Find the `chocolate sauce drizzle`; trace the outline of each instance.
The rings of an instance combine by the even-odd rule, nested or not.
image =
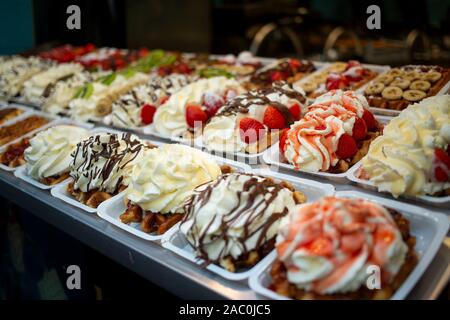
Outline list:
[[[107,180],[113,171],[118,172],[135,159],[143,148],[148,148],[139,140],[133,138],[131,133],[113,134],[108,133],[109,139],[108,143],[100,140],[101,135],[95,135],[77,144],[75,151],[71,155],[73,159],[71,165],[72,169],[70,175],[76,181],[82,176],[88,179],[87,190],[90,191],[90,185],[93,180],[102,177],[101,187],[106,180]],[[98,161],[102,158],[107,159],[101,168],[98,167]],[[119,178],[115,188],[117,191],[123,180],[123,176]],[[125,147],[120,147],[120,141],[125,142]],[[77,165],[78,157],[81,157],[81,163]],[[100,151],[94,150],[101,146]],[[123,160],[128,156],[130,157],[125,161]]]
[[[281,190],[286,188],[270,179],[260,176],[242,173],[223,174],[215,180],[202,185],[196,188],[193,194],[185,203],[184,208],[185,216],[180,224],[183,224],[193,219],[192,227],[188,231],[188,237],[190,245],[198,252],[200,257],[208,263],[218,263],[223,258],[230,239],[228,235],[229,229],[233,223],[243,215],[248,215],[247,221],[244,225],[244,231],[242,236],[237,239],[241,245],[242,255],[246,255],[252,250],[260,248],[268,241],[267,232],[271,225],[288,213],[289,209],[285,206],[282,212],[275,212],[255,230],[249,230],[253,222],[262,216],[269,206],[276,198]],[[234,180],[238,180],[242,176],[246,176],[251,177],[244,184],[242,190],[237,192],[238,203],[228,213],[222,216],[220,230],[216,234],[212,235],[210,241],[226,241],[216,260],[210,259],[205,248],[205,239],[215,219],[213,217],[208,225],[201,230],[198,229],[196,218],[196,208],[205,206],[210,199],[212,193],[217,187],[223,183],[230,185]],[[249,238],[261,231],[256,243],[256,247],[249,250],[245,243]],[[249,197],[241,208],[244,193]]]
[[[292,85],[286,83],[282,81],[273,84],[272,87],[248,92],[237,97],[231,100],[223,107],[219,110],[216,116],[227,116],[239,113],[248,113],[251,105],[258,105],[263,106],[270,105],[278,109],[283,115],[286,121],[286,125],[290,125],[295,121],[286,105],[272,100],[267,96],[274,93],[287,96],[288,98],[296,100],[302,104],[305,104],[306,99],[301,93],[293,89]]]
[[[251,78],[251,82],[259,84],[267,84],[272,82],[271,78],[271,74],[275,71],[280,71],[284,73],[289,77],[293,76],[297,73],[311,73],[316,69],[313,63],[309,61],[303,60],[300,61],[301,63],[299,67],[294,70],[290,63],[289,64],[290,59],[286,58],[284,59],[280,59],[278,63],[272,67],[267,68],[263,68],[257,71]]]

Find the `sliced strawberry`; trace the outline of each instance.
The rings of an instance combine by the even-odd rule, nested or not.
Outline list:
[[[208,116],[206,112],[204,111],[200,105],[195,104],[191,104],[186,107],[186,121],[188,125],[190,128],[194,128],[197,126],[202,125],[208,120]]]
[[[357,82],[362,80],[362,77],[364,73],[364,69],[362,67],[358,66],[357,66],[349,69],[343,73],[343,77],[344,75],[348,81],[353,82]]]
[[[278,109],[274,107],[269,105],[266,109],[264,113],[263,123],[270,129],[282,129],[286,127],[286,123],[285,119],[283,115]]]
[[[190,74],[192,71],[188,64],[184,63],[179,63],[176,68],[176,70],[178,73],[185,74]]]
[[[361,65],[361,63],[359,61],[355,60],[349,60],[346,67],[346,70],[348,70],[354,67],[360,67]]]
[[[142,123],[147,124],[145,125],[150,124],[153,122],[153,118],[156,111],[156,107],[148,104],[146,104],[142,106],[140,115],[141,117]]]
[[[439,182],[446,182],[449,178],[446,172],[440,167],[436,167],[435,170],[435,179]]]
[[[295,59],[290,59],[289,62],[291,68],[295,70],[299,68],[300,68],[301,64],[301,62],[299,60]]]
[[[293,104],[289,109],[290,112],[294,119],[295,120],[297,121],[298,120],[301,118],[301,109],[300,105],[296,103],[297,104]]]
[[[240,130],[240,136],[241,140],[247,143],[252,143],[257,141],[266,134],[266,130],[263,124],[255,119],[247,117],[242,119],[241,120],[239,124]]]
[[[352,157],[357,153],[358,149],[355,141],[353,137],[347,134],[343,134],[340,138],[338,143],[338,147],[336,151],[336,155],[341,159],[347,159]]]
[[[206,108],[206,112],[207,112],[209,117],[211,117],[216,114],[219,109],[219,108],[223,106],[225,102],[221,96],[217,94],[209,92],[206,92],[203,96],[203,104]]]
[[[286,144],[287,136],[289,129],[287,128],[285,129],[283,129],[280,136],[279,145],[279,149],[281,154],[284,154],[284,152]]]
[[[362,140],[366,137],[367,133],[367,127],[365,121],[361,118],[357,118],[355,121],[353,128],[353,132],[352,137],[357,141]]]
[[[440,161],[445,164],[445,165],[449,170],[450,168],[450,155],[446,153],[447,152],[442,149],[435,149],[435,157]]]
[[[376,128],[378,123],[374,116],[369,110],[365,109],[363,114],[362,117],[362,118],[365,122],[367,129],[368,130],[372,130]]]
[[[270,78],[272,82],[274,82],[283,80],[287,79],[287,76],[285,72],[279,71],[273,71],[272,73],[271,71]]]
[[[333,73],[328,76],[328,77],[326,81],[326,86],[328,90],[344,89],[349,86],[349,82],[348,80],[345,76],[340,74]]]

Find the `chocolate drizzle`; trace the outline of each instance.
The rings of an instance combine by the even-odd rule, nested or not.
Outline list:
[[[219,111],[215,116],[227,116],[239,113],[248,113],[251,105],[260,105],[261,107],[270,105],[278,109],[283,115],[286,121],[286,125],[290,125],[295,121],[288,109],[287,106],[277,101],[271,100],[268,96],[272,94],[280,95],[284,95],[293,100],[297,100],[300,104],[304,104],[306,102],[306,98],[299,92],[293,89],[292,85],[288,84],[285,82],[276,82],[269,88],[262,89],[248,92],[231,100],[223,107]]]
[[[282,189],[288,189],[281,184],[277,183],[271,179],[256,175],[240,173],[231,173],[222,175],[215,180],[202,185],[196,188],[193,194],[186,202],[184,206],[185,216],[183,219],[182,224],[194,221],[187,234],[190,243],[199,254],[200,257],[209,263],[217,263],[227,255],[226,248],[227,250],[230,241],[229,230],[236,221],[246,215],[246,220],[243,226],[243,234],[233,240],[238,242],[241,247],[242,255],[246,255],[252,250],[257,250],[261,247],[268,241],[267,234],[269,228],[277,221],[287,214],[289,210],[286,206],[281,212],[274,212],[264,221],[259,222],[258,219],[262,218],[269,206],[276,198]],[[236,192],[237,200],[237,204],[221,217],[220,227],[219,230],[211,234],[209,232],[217,216],[215,214],[207,225],[200,230],[198,225],[196,216],[198,208],[202,208],[210,201],[212,194],[220,185],[225,184],[227,189],[235,181],[239,180],[242,176],[246,176],[250,178],[244,182],[242,190]],[[214,241],[223,241],[226,242],[215,260],[209,257],[205,246]],[[258,233],[260,232],[256,242],[255,248],[247,248],[246,241]],[[258,223],[261,223],[256,229],[252,230]],[[209,236],[208,243],[205,243],[207,235]],[[248,198],[244,201],[244,195]]]
[[[313,63],[305,60],[301,60],[299,66],[293,67],[290,62],[290,59],[286,58],[285,59],[281,59],[274,65],[269,65],[266,67],[259,70],[252,76],[250,81],[257,84],[268,84],[272,83],[271,77],[273,73],[278,71],[283,73],[287,77],[291,77],[298,73],[311,73],[316,69]]]
[[[118,172],[124,169],[126,165],[132,162],[146,146],[138,139],[130,133],[114,134],[106,133],[108,134],[95,135],[77,144],[75,151],[71,155],[73,159],[71,165],[71,177],[77,182],[82,177],[88,179],[87,186],[87,190],[90,190],[92,181],[101,178],[101,184],[98,189],[102,189],[104,183],[110,176],[114,172]],[[123,176],[120,176],[114,189],[115,190],[122,184]],[[101,168],[98,166],[100,159],[106,159]],[[108,137],[106,142],[101,139],[104,135]],[[122,141],[125,146],[120,146]]]

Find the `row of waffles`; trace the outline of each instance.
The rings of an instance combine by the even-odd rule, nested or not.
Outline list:
[[[261,145],[260,141],[267,141],[267,145],[273,143],[272,147],[263,154],[263,159],[275,170],[286,168],[296,175],[303,173],[334,179],[341,176],[344,181],[348,178],[361,184],[369,183],[379,191],[391,193],[395,197],[403,196],[421,199],[425,197],[427,203],[442,205],[448,204],[450,185],[450,95],[445,95],[428,98],[407,108],[397,117],[391,120],[386,126],[370,112],[364,97],[351,91],[334,90],[319,97],[310,105],[302,118],[284,129],[269,131],[262,125],[258,127],[256,118],[246,117],[240,119],[233,112],[238,109],[241,114],[248,114],[241,111],[253,103],[249,97],[252,93],[234,98],[228,108],[223,108],[205,127],[203,137],[208,137],[209,128],[217,123],[231,121],[233,125],[241,127],[239,131],[231,130],[235,136],[227,137],[228,130],[225,125],[216,129],[216,139],[222,139],[225,146],[229,145],[235,141],[245,141],[246,145]],[[11,143],[0,150],[0,162],[9,169],[22,165],[24,150],[29,145],[28,136],[14,143],[9,142],[46,124],[47,118],[34,115],[11,124],[0,127],[0,144]],[[267,121],[267,114],[277,115],[279,105],[273,102],[267,102],[265,97],[252,97],[256,102],[266,104],[265,109],[258,105],[253,110],[263,110]],[[0,110],[0,114],[6,115],[24,110],[17,107],[8,107]],[[285,85],[280,88],[274,87],[265,90],[272,95],[275,90],[283,90],[284,94],[298,93],[286,90]],[[281,135],[280,141],[276,142],[277,135]],[[244,124],[249,126],[242,130]],[[219,152],[220,157],[225,155]]]
[[[310,195],[311,185],[306,181],[295,184],[246,169],[237,163],[225,162],[199,150],[180,144],[161,144],[143,140],[133,134],[97,128],[92,130],[70,124],[59,124],[42,131],[31,138],[24,154],[25,166],[16,171],[16,175],[23,178],[22,174],[42,184],[53,185],[52,194],[61,198],[70,197],[72,203],[76,202],[103,212],[120,210],[115,217],[117,224],[132,225],[144,233],[159,235],[177,233],[185,238],[196,257],[206,261],[204,265],[215,266],[234,274],[253,267],[271,252],[276,258],[270,268],[271,282],[266,288],[285,297],[300,299],[388,299],[403,285],[420,261],[416,248],[416,238],[410,231],[409,220],[399,212],[364,198],[346,198],[333,196],[333,190],[318,198]],[[381,269],[381,290],[368,290],[366,267],[375,265]],[[64,189],[65,197],[55,192],[61,185]],[[319,185],[318,190],[327,189],[326,185]],[[112,201],[120,195],[120,202]]]
[[[398,111],[410,104],[445,91],[450,76],[449,69],[437,66],[407,66],[391,69],[382,66],[364,65],[356,61],[340,62],[325,64],[302,60],[290,59],[269,60],[253,57],[249,52],[243,52],[237,57],[232,55],[222,56],[194,55],[174,53],[166,53],[160,50],[149,51],[141,49],[136,56],[140,59],[118,72],[104,72],[109,68],[101,68],[95,72],[83,72],[81,64],[65,63],[57,66],[37,64],[35,58],[29,58],[36,63],[24,63],[23,58],[17,57],[4,58],[0,71],[0,79],[4,80],[3,91],[1,95],[8,98],[18,94],[26,101],[43,106],[48,111],[58,113],[69,113],[78,120],[99,120],[105,116],[110,115],[106,121],[115,122],[119,126],[141,126],[151,124],[156,108],[165,102],[168,96],[178,91],[183,87],[202,78],[223,77],[236,80],[241,86],[240,90],[232,90],[229,96],[223,95],[222,90],[214,89],[215,84],[203,84],[196,87],[207,86],[211,93],[208,98],[195,96],[195,92],[185,92],[189,103],[198,106],[191,111],[190,121],[185,120],[181,123],[161,124],[155,128],[161,134],[167,136],[182,134],[184,130],[192,130],[192,121],[206,122],[234,94],[250,90],[270,87],[272,83],[285,80],[299,91],[304,90],[309,98],[314,98],[331,90],[362,90],[369,101],[369,105],[377,110],[385,109]],[[106,57],[120,55],[123,50],[108,48],[103,48],[81,57],[87,61],[102,59]],[[184,106],[178,106],[179,112],[171,111],[180,118],[188,107],[184,102]],[[142,74],[136,75],[129,69],[153,74],[145,79]],[[171,74],[182,75],[173,79],[163,79]],[[145,82],[146,86],[138,88],[134,91],[128,90]],[[230,81],[225,86],[237,87],[237,83]],[[132,60],[123,63],[123,67],[127,66]],[[110,106],[117,101],[115,110]],[[28,79],[34,74],[36,79]]]

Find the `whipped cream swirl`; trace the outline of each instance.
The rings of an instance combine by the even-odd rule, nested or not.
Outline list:
[[[74,150],[78,142],[89,136],[89,131],[83,128],[70,125],[59,125],[40,132],[30,140],[30,146],[24,152],[24,157],[27,164],[27,173],[33,178],[39,181],[45,178],[65,173],[69,171],[69,166],[72,160],[71,154]]]
[[[196,149],[187,146],[175,144],[167,144],[155,149],[147,150],[132,170],[130,184],[126,192],[126,196],[131,202],[140,206],[143,210],[165,214],[174,213],[179,213],[183,203],[191,194],[194,189],[200,185],[216,178],[221,174],[221,170],[212,157]]]
[[[412,105],[403,111],[386,126],[382,136],[376,138],[372,143],[366,156],[362,161],[363,174],[378,187],[379,191],[386,191],[391,193],[396,197],[400,195],[413,195],[433,194],[450,188],[450,181],[437,181],[434,177],[434,171],[438,164],[447,174],[450,178],[450,169],[436,159],[435,154],[436,149],[446,150],[450,143],[450,94],[423,99],[420,103]]]

